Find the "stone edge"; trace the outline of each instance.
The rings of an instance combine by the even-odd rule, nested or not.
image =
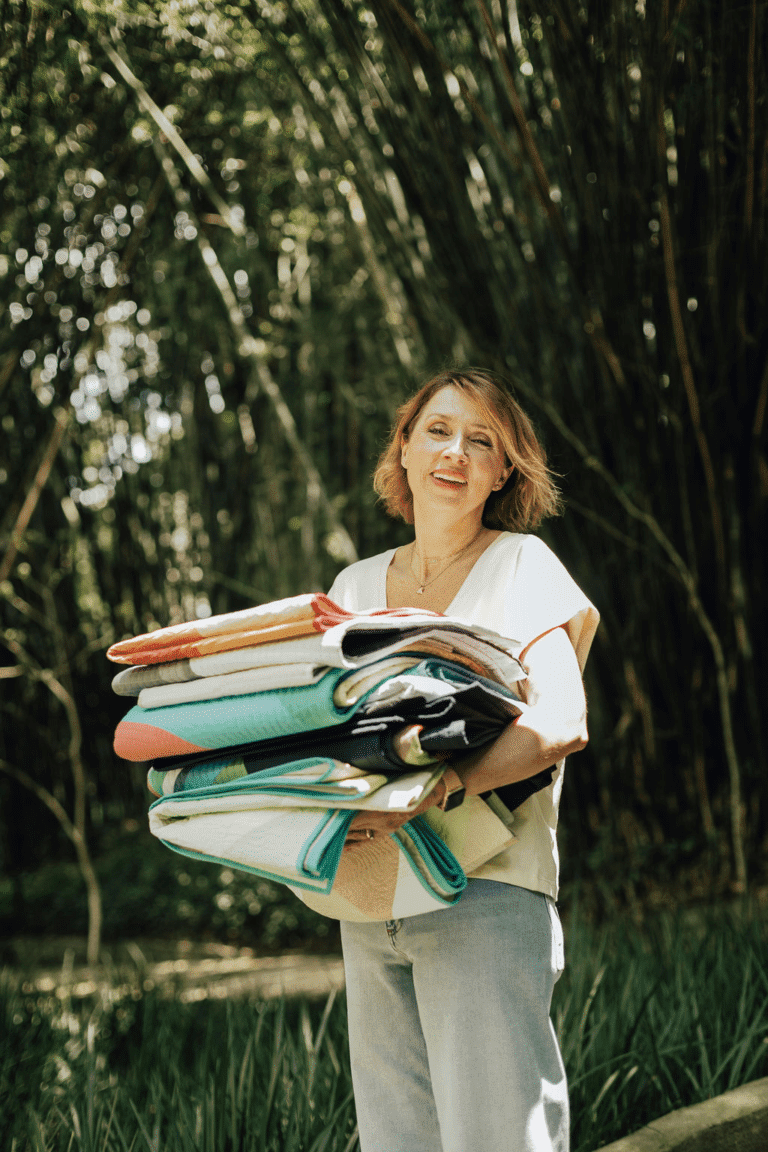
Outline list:
[[[600,1152],[682,1152],[695,1152],[697,1137],[714,1129],[759,1119],[763,1113],[768,1132],[768,1076],[698,1104],[681,1109],[664,1116],[633,1133],[601,1148]]]

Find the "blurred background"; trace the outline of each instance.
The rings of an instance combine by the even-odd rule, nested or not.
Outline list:
[[[281,888],[175,857],[147,834],[145,768],[116,761],[110,740],[127,703],[111,693],[106,647],[125,635],[328,586],[341,566],[409,538],[375,503],[370,475],[399,401],[444,365],[475,364],[507,372],[540,431],[565,492],[566,514],[542,533],[603,615],[587,674],[591,744],[569,763],[561,812],[564,901],[591,920],[768,897],[765,722],[766,404],[768,400],[766,3],[622,0],[254,0],[245,3],[5,0],[0,7],[0,614],[0,926],[9,963],[65,936],[95,957],[101,945],[140,937],[334,952],[338,933]]]

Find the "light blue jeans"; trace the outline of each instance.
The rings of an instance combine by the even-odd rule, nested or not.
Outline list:
[[[553,987],[563,967],[562,931],[554,902],[541,894],[493,881],[471,880],[459,901],[450,908],[386,923],[341,924],[346,979],[352,1076],[362,1152],[567,1152],[569,1141],[568,1095],[564,1067],[549,1015]]]

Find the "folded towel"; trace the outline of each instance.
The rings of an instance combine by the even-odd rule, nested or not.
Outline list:
[[[507,846],[515,838],[496,811],[478,797],[470,797],[461,807],[446,814],[434,809],[407,822],[391,837],[379,836],[341,855],[351,821],[365,798],[348,808],[306,807],[288,803],[290,770],[259,780],[254,775],[156,800],[150,808],[150,829],[164,844],[185,855],[228,865],[287,884],[307,904],[323,914],[341,919],[382,920],[434,910],[455,903],[466,885],[465,863],[469,871]],[[426,780],[411,789],[410,806],[415,806],[440,775],[440,771],[421,774]],[[309,805],[315,799],[306,776],[294,791],[294,797]],[[318,761],[300,765],[328,780],[335,766]],[[382,795],[369,797],[369,804],[381,811]],[[403,785],[406,781],[390,781],[380,787],[384,790]],[[264,805],[270,794],[270,782],[274,791],[271,808]]]

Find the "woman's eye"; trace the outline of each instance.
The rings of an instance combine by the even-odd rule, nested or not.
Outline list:
[[[480,445],[484,447],[491,448],[492,444],[488,440],[484,438],[474,438],[473,442]]]
[[[447,430],[441,426],[435,426],[431,428],[430,427],[429,431],[434,434],[443,435],[447,434]]]

